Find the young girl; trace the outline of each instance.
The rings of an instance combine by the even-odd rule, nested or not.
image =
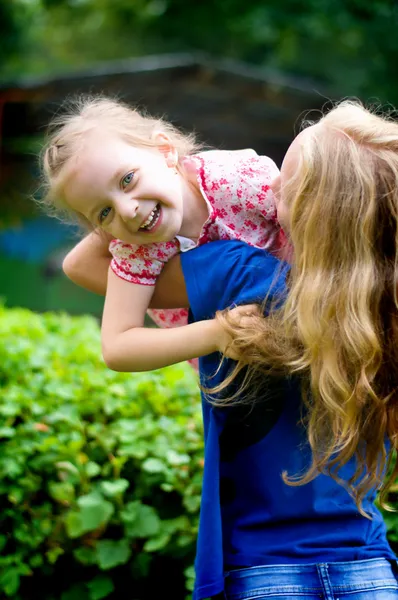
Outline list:
[[[50,136],[43,154],[43,164],[47,188],[46,203],[49,207],[74,212],[82,221],[91,225],[94,230],[72,253],[75,270],[82,270],[99,249],[111,239],[109,248],[113,257],[108,280],[102,330],[104,359],[112,369],[130,371],[149,370],[167,365],[182,356],[189,336],[197,335],[194,327],[178,332],[142,331],[145,313],[150,305],[157,278],[166,262],[177,253],[217,239],[240,239],[252,245],[275,252],[282,248],[283,234],[278,224],[270,183],[279,174],[272,159],[258,155],[252,150],[198,152],[198,147],[192,136],[185,136],[168,123],[145,116],[115,100],[100,98],[80,101],[69,114],[56,119],[50,129]],[[187,324],[187,310],[179,309],[152,313],[156,322],[165,328]],[[91,270],[83,275],[86,282],[96,274]],[[109,237],[101,237],[103,230]],[[71,264],[68,257],[64,265]]]

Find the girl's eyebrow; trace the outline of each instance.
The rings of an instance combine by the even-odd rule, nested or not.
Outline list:
[[[119,182],[119,181],[126,170],[123,168],[118,168],[114,173],[111,179],[111,182]]]

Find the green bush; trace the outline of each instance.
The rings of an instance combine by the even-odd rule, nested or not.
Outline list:
[[[109,599],[150,600],[170,591],[176,600],[183,599],[193,582],[193,561],[197,530],[203,462],[202,426],[196,376],[188,366],[180,365],[156,372],[130,375],[111,372],[101,360],[98,325],[94,318],[51,314],[39,315],[23,309],[6,309],[0,305],[0,596],[21,600],[91,600]],[[389,536],[394,551],[398,551],[398,513],[385,513]],[[390,496],[393,505],[397,506],[398,488],[396,484]]]
[[[102,598],[138,599],[159,597],[161,591],[172,590],[174,598],[183,598],[192,584],[203,462],[203,448],[199,396],[195,373],[185,364],[155,372],[131,375],[111,372],[101,360],[98,323],[92,318],[52,314],[37,315],[27,310],[0,308],[0,591],[7,597],[22,600],[98,600]]]

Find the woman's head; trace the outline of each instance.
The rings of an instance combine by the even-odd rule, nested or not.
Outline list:
[[[47,142],[42,154],[42,159],[45,193],[44,204],[51,212],[77,216],[79,220],[94,227],[102,227],[111,234],[127,242],[142,244],[171,238],[180,231],[183,213],[182,201],[187,189],[182,167],[182,159],[199,148],[192,136],[184,135],[168,122],[147,116],[118,101],[101,97],[81,99],[71,102],[64,114],[55,118],[50,125]]]
[[[361,449],[356,491],[360,500],[369,486],[380,480],[385,434],[389,435],[393,445],[398,446],[398,341],[397,337],[398,231],[398,124],[389,118],[383,118],[354,103],[343,102],[298,136],[288,151],[281,170],[281,179],[274,184],[278,213],[294,247],[288,295],[283,308],[274,312],[270,318],[260,320],[256,329],[248,335],[243,331],[234,331],[243,361],[253,363],[254,367],[277,366],[288,372],[301,373],[308,386],[308,434],[314,453],[314,467],[301,482],[330,467],[335,456],[342,464]],[[369,477],[361,480],[364,466]]]
[[[358,218],[362,221],[362,211],[368,216],[367,225],[369,225],[369,210],[378,204],[377,197],[383,197],[396,188],[398,153],[398,124],[390,119],[381,117],[352,102],[341,102],[317,122],[307,127],[297,136],[289,148],[282,164],[280,176],[274,183],[273,187],[277,201],[279,218],[298,246],[299,251],[307,233],[312,241],[318,236],[324,240],[324,230],[337,229],[347,231],[346,227],[352,227],[358,235]]]

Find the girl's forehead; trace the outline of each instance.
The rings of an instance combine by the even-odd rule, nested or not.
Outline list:
[[[100,129],[90,131],[81,139],[80,144],[80,152],[88,152],[86,151],[94,152],[99,151],[110,146],[117,146],[124,143],[124,142],[121,136],[107,129]]]
[[[159,160],[159,155],[155,149],[136,147],[115,132],[99,132],[92,132],[80,143],[71,157],[64,167],[62,175],[62,186],[69,186],[70,181],[84,185],[93,185],[93,178],[104,186],[115,178],[115,174],[128,168],[135,169],[148,165],[157,166],[153,159]]]
[[[132,154],[136,154],[136,149],[131,147],[118,136],[110,135],[94,134],[85,139],[78,149],[73,158],[72,168],[78,171],[83,168],[104,169],[125,160],[125,158],[131,158]]]
[[[303,147],[315,130],[315,128],[319,127],[319,123],[308,127],[302,131],[296,136],[286,152],[281,168],[281,172],[283,171],[285,175],[289,176],[289,177],[293,175],[298,165],[300,155]]]
[[[140,160],[144,160],[155,151],[155,148],[146,147],[133,144],[124,138],[119,133],[109,130],[91,132],[83,139],[76,154],[79,158],[92,163],[104,160],[113,162],[124,158]]]

